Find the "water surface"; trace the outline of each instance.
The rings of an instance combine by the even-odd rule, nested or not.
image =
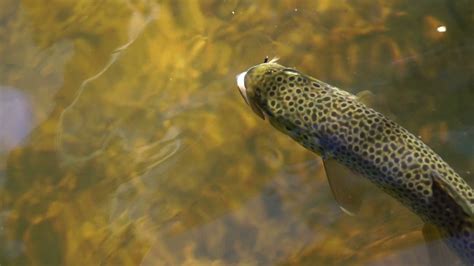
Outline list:
[[[72,1],[0,0],[0,265],[342,265],[427,264],[426,250],[422,243],[420,220],[393,200],[376,189],[355,218],[344,214],[333,199],[319,158],[300,147],[254,115],[241,98],[236,87],[235,75],[269,56],[281,57],[280,62],[354,93],[369,89],[387,106],[397,121],[430,145],[472,185],[474,181],[474,41],[474,11],[470,1],[345,1],[341,0],[299,1],[216,1],[86,0]]]

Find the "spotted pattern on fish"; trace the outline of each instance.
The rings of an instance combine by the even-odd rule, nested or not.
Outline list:
[[[289,136],[308,149],[326,158],[333,158],[358,173],[368,178],[379,187],[400,201],[427,222],[438,227],[448,243],[466,263],[472,264],[474,260],[474,221],[472,215],[474,200],[474,191],[444,160],[418,138],[399,125],[373,109],[363,104],[356,96],[292,69],[283,66],[272,61],[254,67],[239,76],[239,87],[248,104],[261,116],[267,118],[273,126]]]

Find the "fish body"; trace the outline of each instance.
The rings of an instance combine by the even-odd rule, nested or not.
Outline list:
[[[354,95],[290,68],[283,66],[273,61],[257,65],[238,75],[237,81],[240,92],[253,111],[262,118],[268,120],[276,128],[293,139],[306,148],[320,155],[325,159],[333,159],[358,174],[365,177],[413,211],[426,223],[433,225],[439,230],[445,241],[465,263],[472,265],[474,261],[474,221],[473,217],[474,191],[441,157],[419,139],[404,128],[377,111],[367,106]]]

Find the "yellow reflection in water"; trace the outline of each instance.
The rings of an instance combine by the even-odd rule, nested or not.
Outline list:
[[[474,169],[474,156],[449,137],[448,129],[463,131],[468,111],[445,107],[446,101],[467,108],[474,96],[467,85],[469,68],[464,64],[465,54],[472,55],[463,44],[472,24],[461,4],[453,4],[454,15],[443,7],[412,6],[409,1],[206,1],[90,0],[70,1],[0,0],[0,86],[13,88],[29,99],[33,113],[27,139],[14,148],[0,153],[1,202],[0,263],[10,265],[202,265],[333,264],[378,262],[386,258],[400,262],[414,260],[409,256],[397,256],[399,250],[409,250],[421,244],[418,219],[382,193],[375,193],[357,218],[344,215],[333,200],[318,158],[276,132],[252,113],[240,97],[235,85],[235,75],[269,56],[279,56],[283,62],[353,91],[371,88],[385,98],[404,125],[429,137],[443,155],[451,155],[449,162],[464,169]],[[447,75],[448,81],[432,84],[441,75]],[[437,30],[439,25],[447,25],[448,33]],[[454,88],[458,93],[444,96]]]

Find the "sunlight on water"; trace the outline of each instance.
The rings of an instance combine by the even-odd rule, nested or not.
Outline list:
[[[370,90],[387,105],[397,121],[425,141],[473,185],[474,179],[474,89],[472,77],[474,66],[474,33],[473,8],[469,1],[347,1],[269,1],[216,1],[88,0],[70,1],[0,0],[0,200],[0,265],[343,265],[426,264],[428,260],[421,234],[421,220],[374,187],[372,198],[363,204],[360,214],[352,218],[340,210],[331,194],[320,159],[261,121],[245,104],[238,92],[235,76],[247,68],[276,55],[284,65],[293,66],[320,79],[352,92]]]

